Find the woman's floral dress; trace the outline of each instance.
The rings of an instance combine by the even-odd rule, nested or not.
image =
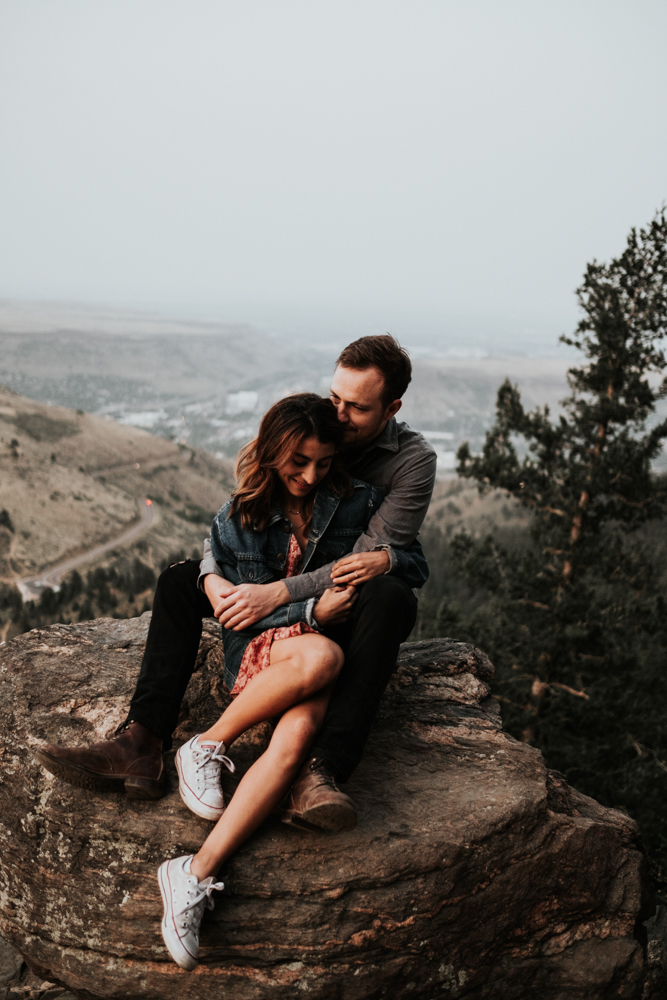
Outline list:
[[[254,676],[270,665],[270,652],[273,641],[292,637],[307,633],[316,633],[315,629],[304,623],[300,622],[293,625],[267,629],[251,641],[245,651],[234,686],[231,692],[232,696],[237,696]],[[299,575],[302,567],[303,556],[296,537],[292,534],[290,540],[285,569],[285,576],[289,577]]]

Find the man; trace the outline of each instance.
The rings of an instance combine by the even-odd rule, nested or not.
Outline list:
[[[346,782],[359,762],[382,694],[396,663],[399,646],[408,636],[416,619],[417,599],[406,583],[391,573],[407,558],[404,550],[414,541],[428,509],[435,479],[436,453],[419,433],[395,419],[411,377],[410,358],[390,335],[361,338],[344,349],[337,361],[330,396],[345,427],[346,463],[351,475],[386,490],[385,499],[356,543],[352,554],[319,570],[269,584],[233,586],[223,578],[207,543],[201,565],[189,560],[167,568],[159,579],[142,667],[126,721],[113,739],[85,748],[42,747],[36,754],[41,763],[56,776],[85,787],[123,789],[132,798],[159,798],[164,790],[163,750],[169,749],[183,697],[195,663],[204,617],[215,616],[225,628],[242,630],[283,605],[319,597],[332,585],[349,586],[351,595],[340,620],[324,629],[345,650],[345,663],[334,688],[324,723],[309,757],[291,792],[284,819],[295,824],[333,830],[350,829],[357,823],[353,801],[338,788],[337,781]],[[220,764],[213,749],[197,763],[197,778],[208,788],[218,780]]]

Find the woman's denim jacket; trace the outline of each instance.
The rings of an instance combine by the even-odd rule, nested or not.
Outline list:
[[[283,579],[291,532],[290,523],[278,507],[272,512],[267,525],[262,531],[244,530],[238,513],[229,518],[231,499],[223,506],[213,522],[211,530],[212,553],[225,578],[232,584],[263,584]],[[384,499],[384,490],[353,479],[353,494],[342,498],[326,488],[319,489],[315,500],[310,533],[303,559],[302,572],[316,569],[351,552],[357,539],[365,530],[370,519]],[[303,622],[318,630],[318,625],[312,615],[315,599],[284,605],[249,628],[238,632],[221,627],[225,657],[224,680],[230,691],[234,685],[245,650],[251,639],[267,629]],[[393,574],[401,577],[412,587],[421,587],[427,580],[429,570],[420,544],[416,539],[401,555]]]

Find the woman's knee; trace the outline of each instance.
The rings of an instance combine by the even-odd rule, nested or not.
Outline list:
[[[339,645],[322,636],[316,647],[304,653],[302,664],[304,679],[309,692],[314,693],[321,690],[329,685],[335,680],[343,666],[344,655]]]

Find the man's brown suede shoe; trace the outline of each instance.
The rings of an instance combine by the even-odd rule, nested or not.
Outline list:
[[[332,771],[327,761],[321,758],[313,757],[306,761],[290,793],[286,807],[281,818],[284,823],[306,829],[317,829],[337,832],[352,829],[357,825],[357,815],[352,799],[338,788]]]
[[[133,722],[113,739],[96,743],[84,748],[67,748],[46,744],[36,751],[37,760],[52,774],[72,784],[88,789],[106,791],[125,791],[130,799],[156,799],[161,797],[165,790],[165,771],[162,756],[162,739],[140,723]]]

